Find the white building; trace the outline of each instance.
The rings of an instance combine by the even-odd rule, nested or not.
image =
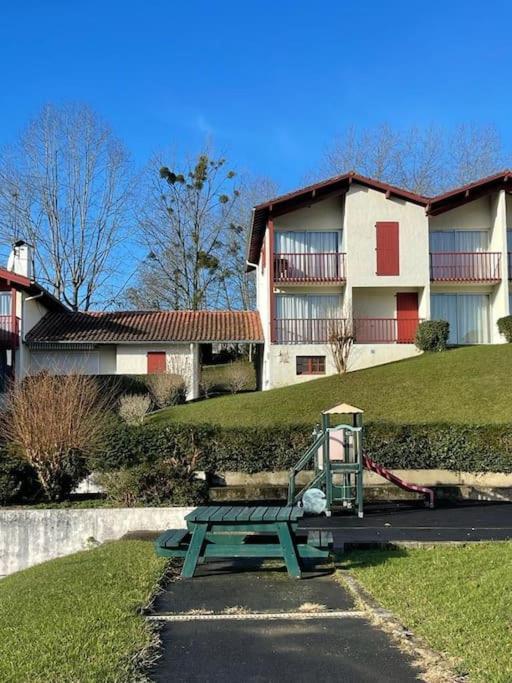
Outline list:
[[[76,372],[93,375],[141,375],[167,372],[182,375],[187,384],[189,400],[199,396],[200,369],[200,344],[223,343],[261,343],[263,338],[259,316],[256,312],[228,311],[122,311],[95,313],[72,312],[33,279],[29,245],[20,242],[15,245],[8,264],[8,269],[0,269],[0,390],[5,384],[5,378],[19,378],[45,370],[61,374]]]
[[[257,307],[261,317],[265,342],[263,357],[262,388],[269,389],[336,372],[327,338],[335,325],[349,320],[355,339],[349,359],[349,369],[363,368],[416,355],[418,351],[412,342],[420,320],[443,319],[450,323],[450,344],[475,344],[502,343],[495,321],[511,311],[509,281],[512,217],[512,172],[508,170],[430,199],[351,172],[276,198],[255,207],[248,249],[248,269],[257,271]]]

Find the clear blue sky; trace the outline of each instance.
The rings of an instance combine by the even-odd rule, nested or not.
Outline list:
[[[1,76],[0,145],[7,143],[45,102],[85,101],[102,114],[131,150],[136,162],[143,163],[156,149],[171,146],[183,151],[195,151],[209,134],[237,167],[276,178],[283,190],[296,186],[313,170],[330,138],[349,123],[371,124],[386,121],[394,125],[471,122],[497,124],[508,146],[512,146],[510,68],[512,5],[506,2],[443,1],[287,2],[256,0],[193,2],[114,0],[27,0],[2,3],[0,34]]]

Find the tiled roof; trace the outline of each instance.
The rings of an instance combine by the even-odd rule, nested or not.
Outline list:
[[[45,315],[26,336],[26,342],[83,342],[96,343],[171,342],[263,342],[263,332],[259,315],[256,311],[121,311],[100,313],[64,312],[51,312]]]

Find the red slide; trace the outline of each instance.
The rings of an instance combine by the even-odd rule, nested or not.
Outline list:
[[[380,465],[366,455],[363,455],[363,464],[365,468],[377,474],[400,488],[404,490],[422,493],[425,496],[428,507],[433,508],[434,506],[434,492],[432,489],[422,486],[406,482],[394,474],[386,468]]]

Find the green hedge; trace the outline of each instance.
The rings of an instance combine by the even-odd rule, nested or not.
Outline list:
[[[208,425],[148,425],[139,426],[117,425],[110,433],[109,444],[102,456],[89,464],[92,469],[109,471],[172,457],[198,456],[198,468],[208,472],[235,471],[247,473],[287,469],[293,465],[311,442],[311,428],[306,426],[225,428]],[[365,427],[365,449],[368,455],[387,467],[405,469],[432,469],[436,468],[477,472],[493,471],[512,472],[512,425],[475,426],[453,425],[399,425],[384,423],[372,423]]]

